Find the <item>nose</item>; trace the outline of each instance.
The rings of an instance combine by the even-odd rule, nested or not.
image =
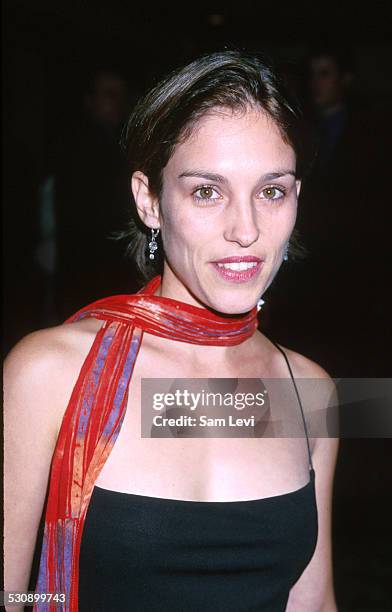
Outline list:
[[[235,242],[244,247],[248,247],[258,240],[260,233],[256,218],[256,213],[251,202],[244,203],[243,201],[236,204],[238,205],[232,204],[230,213],[224,233],[225,239],[230,242]]]

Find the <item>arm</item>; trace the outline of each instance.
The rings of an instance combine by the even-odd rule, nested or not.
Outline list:
[[[286,612],[301,612],[305,610],[309,612],[337,612],[333,583],[331,528],[331,519],[333,480],[339,442],[339,438],[318,438],[315,445],[315,449],[312,456],[312,460],[316,474],[316,496],[318,512],[318,538],[314,555],[297,582],[291,589]]]
[[[51,460],[56,441],[58,419],[54,406],[56,401],[53,382],[54,366],[59,354],[49,346],[52,336],[51,330],[43,330],[29,335],[16,345],[4,362],[4,439],[5,443],[4,482],[4,578],[5,590],[16,591],[27,591],[38,528],[44,506]],[[24,610],[22,606],[9,608],[13,612]]]
[[[316,475],[315,485],[318,514],[318,537],[315,552],[310,562],[296,583],[291,589],[286,612],[338,612],[335,598],[333,580],[332,551],[332,500],[334,475],[339,445],[339,438],[319,437],[315,439],[312,461]],[[297,356],[296,365],[296,373],[299,377],[324,379],[325,383],[320,388],[321,397],[311,399],[311,403],[319,409],[324,407],[316,404],[328,404],[336,405],[336,388],[333,381],[324,369],[302,356]],[[320,432],[327,431],[327,427],[321,427]],[[326,389],[330,390],[329,394],[324,395]],[[327,413],[321,410],[322,415]]]

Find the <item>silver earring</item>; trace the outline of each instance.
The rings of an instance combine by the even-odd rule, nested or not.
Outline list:
[[[265,302],[261,297],[257,302],[256,307],[257,305],[257,312],[259,312],[262,306]]]
[[[289,257],[288,256],[288,251],[289,245],[287,242],[284,253],[283,258],[284,261],[287,261]]]
[[[158,245],[156,241],[156,236],[158,236],[159,232],[159,228],[155,230],[151,227],[151,239],[149,243],[148,242],[149,252],[149,259],[154,261],[155,257],[155,251],[157,251],[158,247]]]

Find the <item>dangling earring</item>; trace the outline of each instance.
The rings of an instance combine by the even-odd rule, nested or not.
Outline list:
[[[262,306],[265,302],[261,297],[257,302],[256,307],[257,305],[257,312],[259,312]]]
[[[158,248],[158,245],[156,241],[156,236],[158,236],[159,232],[159,228],[154,231],[153,227],[152,229],[151,227],[151,239],[148,245],[149,249],[149,259],[154,261],[155,257],[155,252]]]
[[[288,253],[289,245],[287,242],[284,253],[283,258],[284,261],[287,261],[289,257],[288,258]]]

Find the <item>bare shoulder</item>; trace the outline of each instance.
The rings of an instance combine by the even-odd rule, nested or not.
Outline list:
[[[24,337],[14,346],[5,359],[4,368],[6,373],[9,377],[27,375],[42,376],[49,382],[49,375],[63,374],[65,370],[57,370],[62,366],[66,366],[83,357],[87,353],[102,322],[95,319],[86,319],[74,323],[64,324],[32,332]]]
[[[47,426],[57,430],[79,372],[97,333],[102,323],[96,319],[84,319],[77,322],[64,324],[32,332],[20,340],[11,350],[4,361],[4,392],[6,405],[17,405],[21,411],[23,406],[38,411],[37,418],[47,421]]]
[[[321,365],[301,354],[279,344],[285,353],[290,364],[304,411],[312,444],[314,451],[323,447],[329,448],[334,455],[338,445],[339,417],[338,396],[335,381]]]
[[[335,400],[336,392],[336,386],[334,380],[326,370],[319,364],[307,357],[283,346],[279,345],[284,351],[288,359],[295,379],[301,389],[306,392],[308,401],[311,401],[314,407],[321,406],[322,409],[325,409],[325,404]]]
[[[283,349],[287,356],[295,378],[329,379],[332,383],[332,378],[322,366],[309,358],[289,348],[279,345]]]

